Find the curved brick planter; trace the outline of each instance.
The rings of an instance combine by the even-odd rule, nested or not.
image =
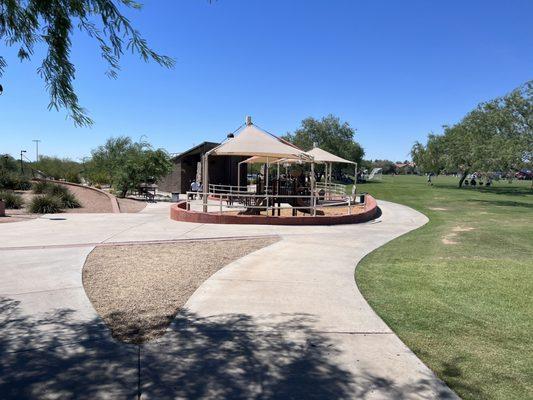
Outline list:
[[[361,213],[349,215],[321,216],[294,216],[264,216],[242,215],[235,215],[212,213],[208,213],[186,210],[186,203],[185,201],[172,205],[170,211],[170,218],[177,221],[200,223],[229,224],[250,224],[273,225],[323,225],[350,224],[366,222],[375,218],[379,215],[376,200],[371,196],[366,194],[366,199],[365,210]]]

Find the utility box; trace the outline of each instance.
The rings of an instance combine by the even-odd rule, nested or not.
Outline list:
[[[179,197],[180,193],[178,192],[172,192],[171,195],[171,202],[177,202],[179,201]]]

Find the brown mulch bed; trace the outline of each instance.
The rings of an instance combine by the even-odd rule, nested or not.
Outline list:
[[[245,239],[246,240],[189,242],[162,244],[145,244],[106,246],[96,247],[88,257],[83,268],[83,283],[85,290],[95,309],[110,329],[115,338],[128,343],[142,343],[163,335],[175,316],[198,287],[215,272],[226,265],[252,252],[274,243],[280,239],[275,238]]]
[[[121,213],[136,213],[141,211],[145,208],[147,204],[145,201],[126,198],[117,198],[119,206]]]

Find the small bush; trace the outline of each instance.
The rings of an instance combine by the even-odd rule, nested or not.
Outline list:
[[[11,173],[0,173],[0,189],[11,190],[28,190],[31,188],[31,184],[28,178],[17,173]]]
[[[47,194],[58,197],[62,198],[62,197],[67,195],[71,192],[64,186],[56,184],[53,184],[47,189],[46,194]]]
[[[24,201],[22,197],[18,194],[11,192],[1,192],[0,195],[0,199],[4,201],[6,209],[20,209],[24,205]]]
[[[73,193],[69,191],[67,191],[67,192],[60,196],[59,197],[61,204],[63,208],[77,208],[81,207],[81,205],[79,201]]]
[[[32,185],[32,189],[35,194],[43,194],[48,193],[52,185],[51,183],[44,181],[38,181]]]
[[[32,185],[28,178],[27,178],[23,176],[16,176],[14,180],[13,190],[22,190],[26,191],[31,189]]]
[[[32,213],[44,214],[55,213],[61,212],[61,208],[62,204],[60,199],[54,196],[48,195],[42,195],[38,196],[35,196],[30,203],[29,207],[29,211]]]

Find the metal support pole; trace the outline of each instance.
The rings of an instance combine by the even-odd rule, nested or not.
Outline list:
[[[266,175],[265,180],[265,186],[266,204],[266,212],[268,216],[269,206],[268,188],[269,180],[269,157],[267,157],[267,161],[265,175]]]
[[[311,204],[313,208],[312,215],[314,216],[316,215],[316,211],[315,192],[315,183],[314,164],[314,160],[311,164],[311,174],[310,178],[311,194]]]
[[[203,157],[203,179],[202,185],[203,183],[203,212],[208,212],[208,187],[209,183],[208,164],[208,153],[206,153]]]

